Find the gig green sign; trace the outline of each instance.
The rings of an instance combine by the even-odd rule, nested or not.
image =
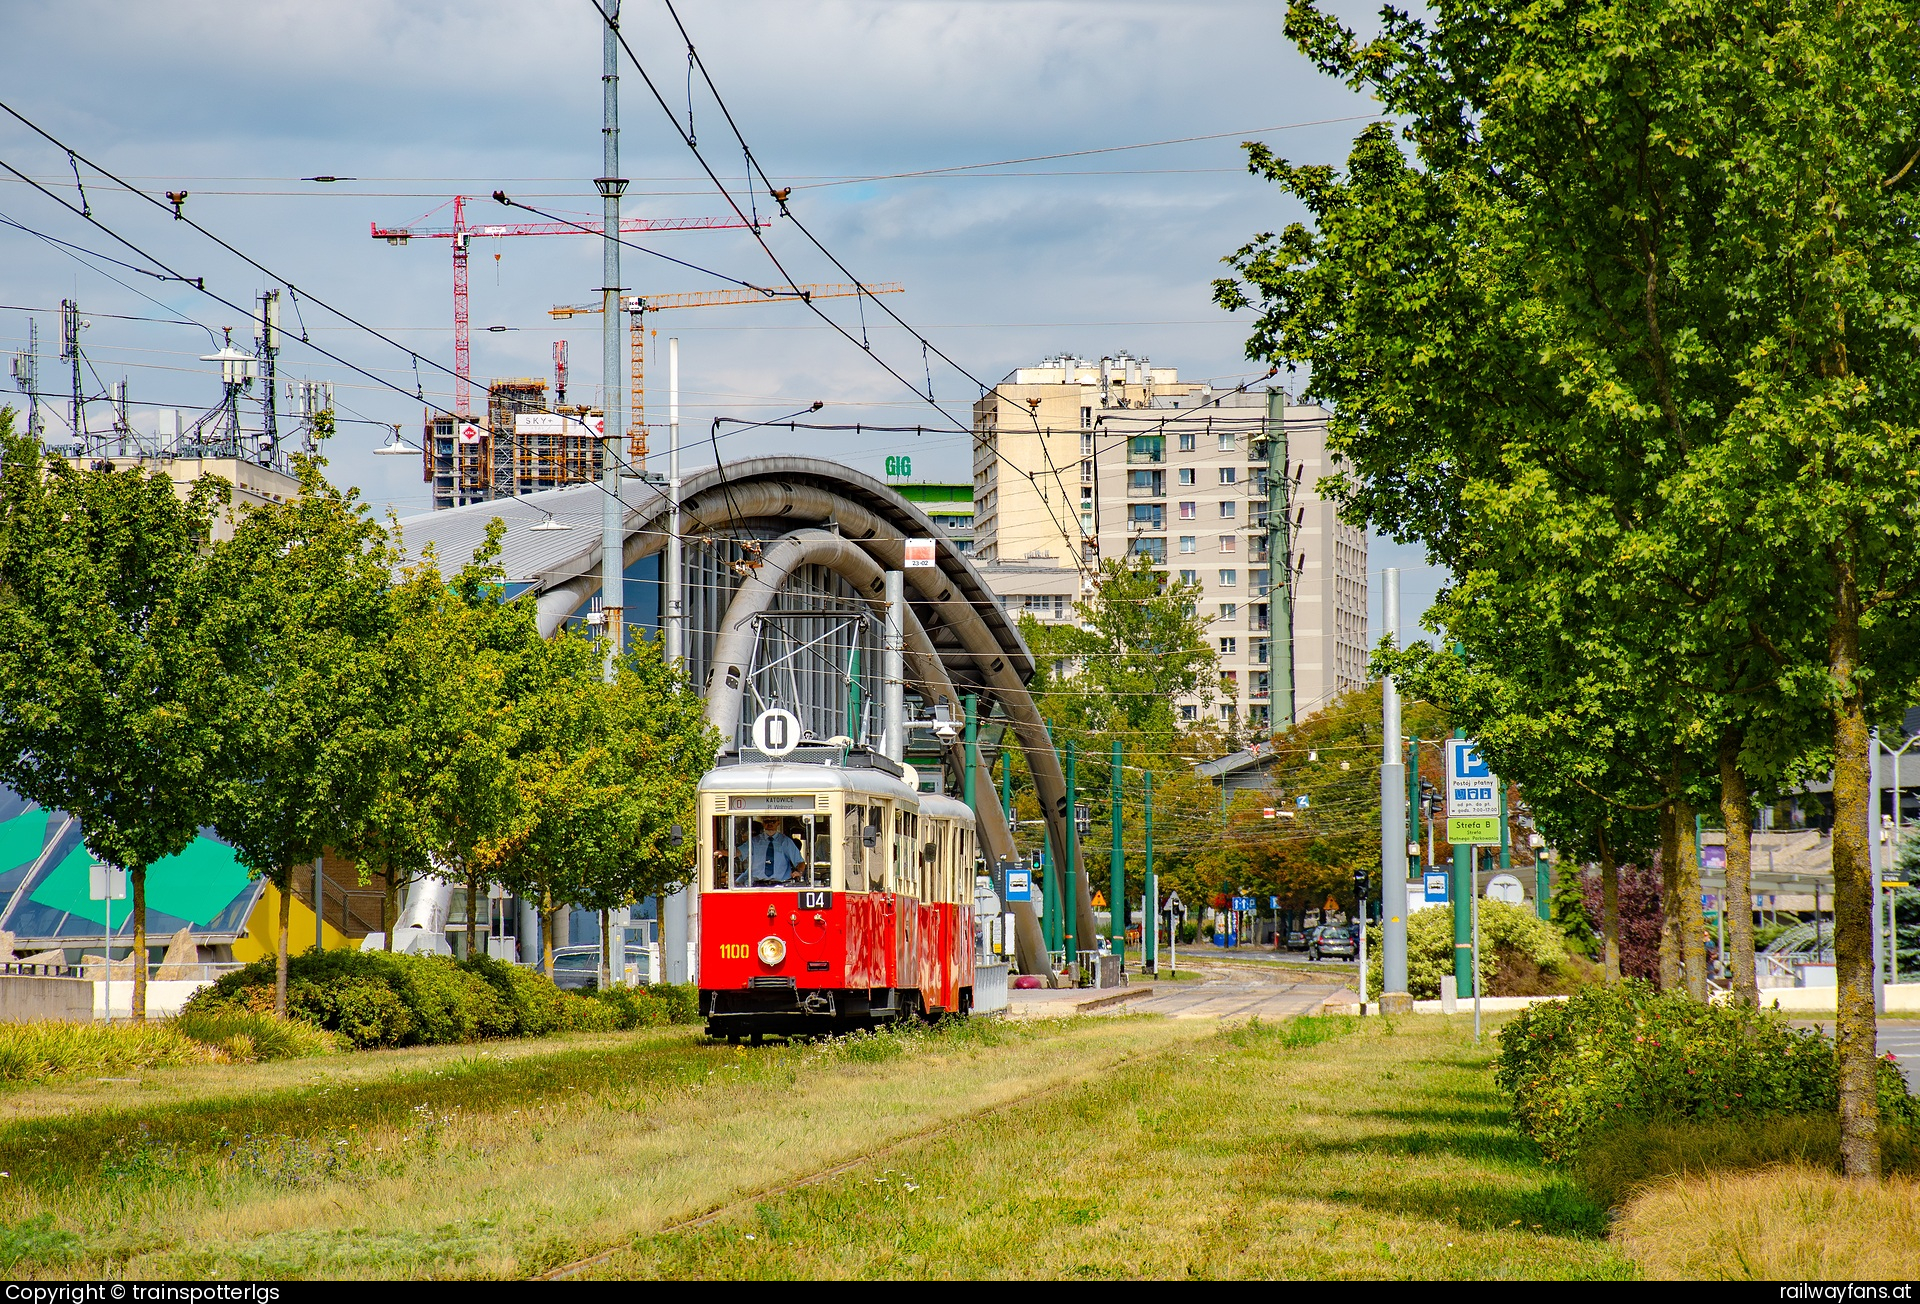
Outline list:
[[[885,472],[887,476],[899,478],[911,477],[912,471],[911,457],[906,455],[890,456],[885,459]]]

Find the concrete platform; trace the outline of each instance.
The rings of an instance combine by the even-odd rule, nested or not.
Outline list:
[[[1156,985],[1148,983],[1109,989],[1074,988],[1052,989],[1015,989],[1008,992],[1007,1016],[1013,1018],[1065,1017],[1094,1013],[1148,998],[1154,993]]]

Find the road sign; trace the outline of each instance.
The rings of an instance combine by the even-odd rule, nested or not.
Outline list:
[[[1310,808],[1310,796],[1307,794],[1301,794],[1296,799],[1296,808],[1305,810]]]
[[[1494,876],[1489,880],[1484,891],[1486,899],[1497,900],[1516,905],[1523,903],[1525,899],[1524,887],[1517,876],[1502,873]]]
[[[89,865],[89,896],[93,901],[126,900],[127,892],[126,870],[122,867],[95,862]]]
[[[771,708],[760,715],[754,722],[752,733],[755,749],[769,756],[784,757],[795,749],[801,741],[802,731],[798,718],[792,713],[781,708]]]
[[[1232,898],[1231,909],[1238,911],[1250,911],[1255,909],[1254,897],[1246,896],[1236,896]]]
[[[1029,902],[1033,900],[1031,872],[1024,868],[1009,868],[1006,877],[1005,899],[1010,902]]]
[[[1458,845],[1497,845],[1501,842],[1499,817],[1495,815],[1486,817],[1447,818],[1447,842]]]
[[[1269,897],[1269,909],[1274,910],[1279,910],[1279,898],[1276,894]]]
[[[1447,814],[1450,826],[1455,818],[1499,816],[1499,782],[1471,739],[1452,739],[1447,741]]]
[[[1443,903],[1449,901],[1449,875],[1444,871],[1432,871],[1424,873],[1423,882],[1425,901],[1430,904]]]

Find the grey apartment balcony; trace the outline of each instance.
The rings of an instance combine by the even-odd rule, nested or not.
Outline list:
[[[1162,498],[1166,496],[1165,471],[1146,471],[1136,470],[1128,472],[1126,493],[1128,498]]]

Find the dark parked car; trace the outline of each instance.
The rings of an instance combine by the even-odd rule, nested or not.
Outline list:
[[[1345,926],[1323,925],[1314,930],[1307,944],[1308,959],[1316,961],[1325,957],[1356,958],[1358,950],[1356,938]]]
[[[1308,945],[1308,935],[1304,930],[1294,929],[1285,933],[1284,948],[1289,951],[1304,951]]]
[[[553,980],[559,988],[571,990],[591,990],[597,988],[600,963],[600,949],[596,944],[555,949]],[[642,983],[651,981],[648,953],[644,947],[628,946],[626,950],[626,964],[633,969],[636,979]]]

